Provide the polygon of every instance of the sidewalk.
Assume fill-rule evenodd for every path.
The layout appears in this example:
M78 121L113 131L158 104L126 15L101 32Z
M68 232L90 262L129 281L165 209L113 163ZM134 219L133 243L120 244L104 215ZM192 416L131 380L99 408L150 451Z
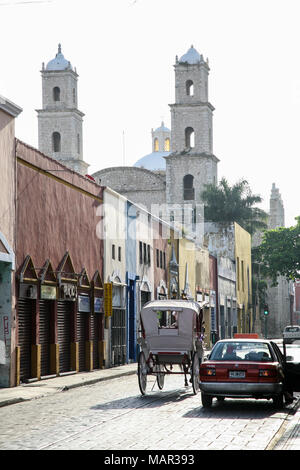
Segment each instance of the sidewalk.
M56 393L73 388L96 383L100 381L107 380L126 375L136 374L137 368L137 363L133 363L106 369L94 370L90 372L85 372L73 373L45 379L29 383L23 384L19 386L10 388L0 388L0 408L9 405L46 396L50 394Z
M300 450L300 398L298 394L298 399L294 403L292 408L289 414L278 433L274 437L273 445L268 449L273 450Z
M89 372L83 372L71 374L45 379L11 388L0 388L0 408L6 406L25 401L43 397L54 393L58 393L69 389L91 384L123 376L135 374L137 371L137 364L133 363L106 369L96 370ZM268 446L268 450L300 450L300 395L294 403L289 413L283 423L280 429L276 434Z

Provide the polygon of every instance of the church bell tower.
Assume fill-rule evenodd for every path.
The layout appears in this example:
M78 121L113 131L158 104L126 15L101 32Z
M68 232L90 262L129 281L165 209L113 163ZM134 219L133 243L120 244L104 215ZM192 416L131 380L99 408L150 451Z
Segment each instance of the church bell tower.
M82 124L84 114L78 110L77 84L78 74L69 61L67 61L62 53L60 44L59 44L57 53L54 59L49 62L46 67L43 64L41 73L42 77L42 110L37 110L38 116L38 126L39 150L45 154L59 161L73 170L84 175L87 173L88 164L83 159Z
M205 61L193 46L179 60L176 56L175 71L175 103L170 105L171 111L171 154L165 157L166 163L166 199L169 206L181 207L181 215L176 217L177 221L185 226L189 226L188 232L195 238L201 240L197 231L203 221L203 205L201 199L201 194L206 184L217 184L217 165L219 160L213 153L213 114L214 108L208 100L208 83L209 69L208 60Z

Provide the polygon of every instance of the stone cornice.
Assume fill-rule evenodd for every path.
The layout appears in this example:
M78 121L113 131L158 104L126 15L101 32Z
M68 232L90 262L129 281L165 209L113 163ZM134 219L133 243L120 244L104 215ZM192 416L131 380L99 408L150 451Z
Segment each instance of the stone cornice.
M6 98L0 95L0 109L1 109L7 113L15 118L16 117L24 110Z
M85 115L84 113L79 110L75 108L64 108L63 110L56 108L51 109L47 108L49 109L36 109L35 111L39 114L47 114L52 115L56 113L58 118L59 117L69 116L69 114L76 114L80 116L80 117L84 117Z
M210 102L206 102L196 101L198 102L183 103L179 103L169 104L170 109L171 108L180 107L208 107L212 111L216 110Z
M209 154L204 152L198 153L200 152L192 152L192 149L187 149L189 150L185 150L178 152L173 152L169 154L170 155L163 157L167 160L166 161L170 159L181 158L191 157L192 158L211 159L215 162L219 162L220 160L213 154Z

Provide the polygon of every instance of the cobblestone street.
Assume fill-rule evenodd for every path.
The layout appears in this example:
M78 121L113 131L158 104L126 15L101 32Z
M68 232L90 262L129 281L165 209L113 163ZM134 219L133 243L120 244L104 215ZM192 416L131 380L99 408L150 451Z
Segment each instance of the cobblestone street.
M22 403L14 404L0 409L0 449L92 450L192 450L260 450L271 448L272 439L285 423L289 408L276 412L271 401L261 400L226 400L223 404L215 401L211 409L202 409L200 393L196 397L192 392L192 387L184 388L182 376L167 377L164 390L160 391L154 382L148 384L148 395L140 396L136 374L113 379L100 383L85 386Z

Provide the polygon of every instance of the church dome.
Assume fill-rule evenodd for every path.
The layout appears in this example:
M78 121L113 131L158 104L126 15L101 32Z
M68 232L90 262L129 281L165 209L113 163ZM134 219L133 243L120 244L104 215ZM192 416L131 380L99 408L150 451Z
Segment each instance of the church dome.
M134 165L134 167L138 167L146 169L152 171L166 171L166 162L164 157L170 155L170 141L171 133L170 129L165 126L163 121L159 127L152 132L152 153L146 155L138 160Z
M179 63L198 64L196 63L204 62L203 56L199 54L197 50L192 45L190 49L188 50L186 54L185 54L179 59Z
M166 169L166 163L164 157L169 155L171 153L169 152L163 152L155 151L143 157L137 161L134 165L134 167L138 167L147 169L151 171L165 171Z
M55 58L48 62L47 67L46 65L46 70L53 71L57 71L71 69L72 71L72 67L70 62L66 60L64 56L61 51L61 46L59 43L58 47L58 51L55 57Z

